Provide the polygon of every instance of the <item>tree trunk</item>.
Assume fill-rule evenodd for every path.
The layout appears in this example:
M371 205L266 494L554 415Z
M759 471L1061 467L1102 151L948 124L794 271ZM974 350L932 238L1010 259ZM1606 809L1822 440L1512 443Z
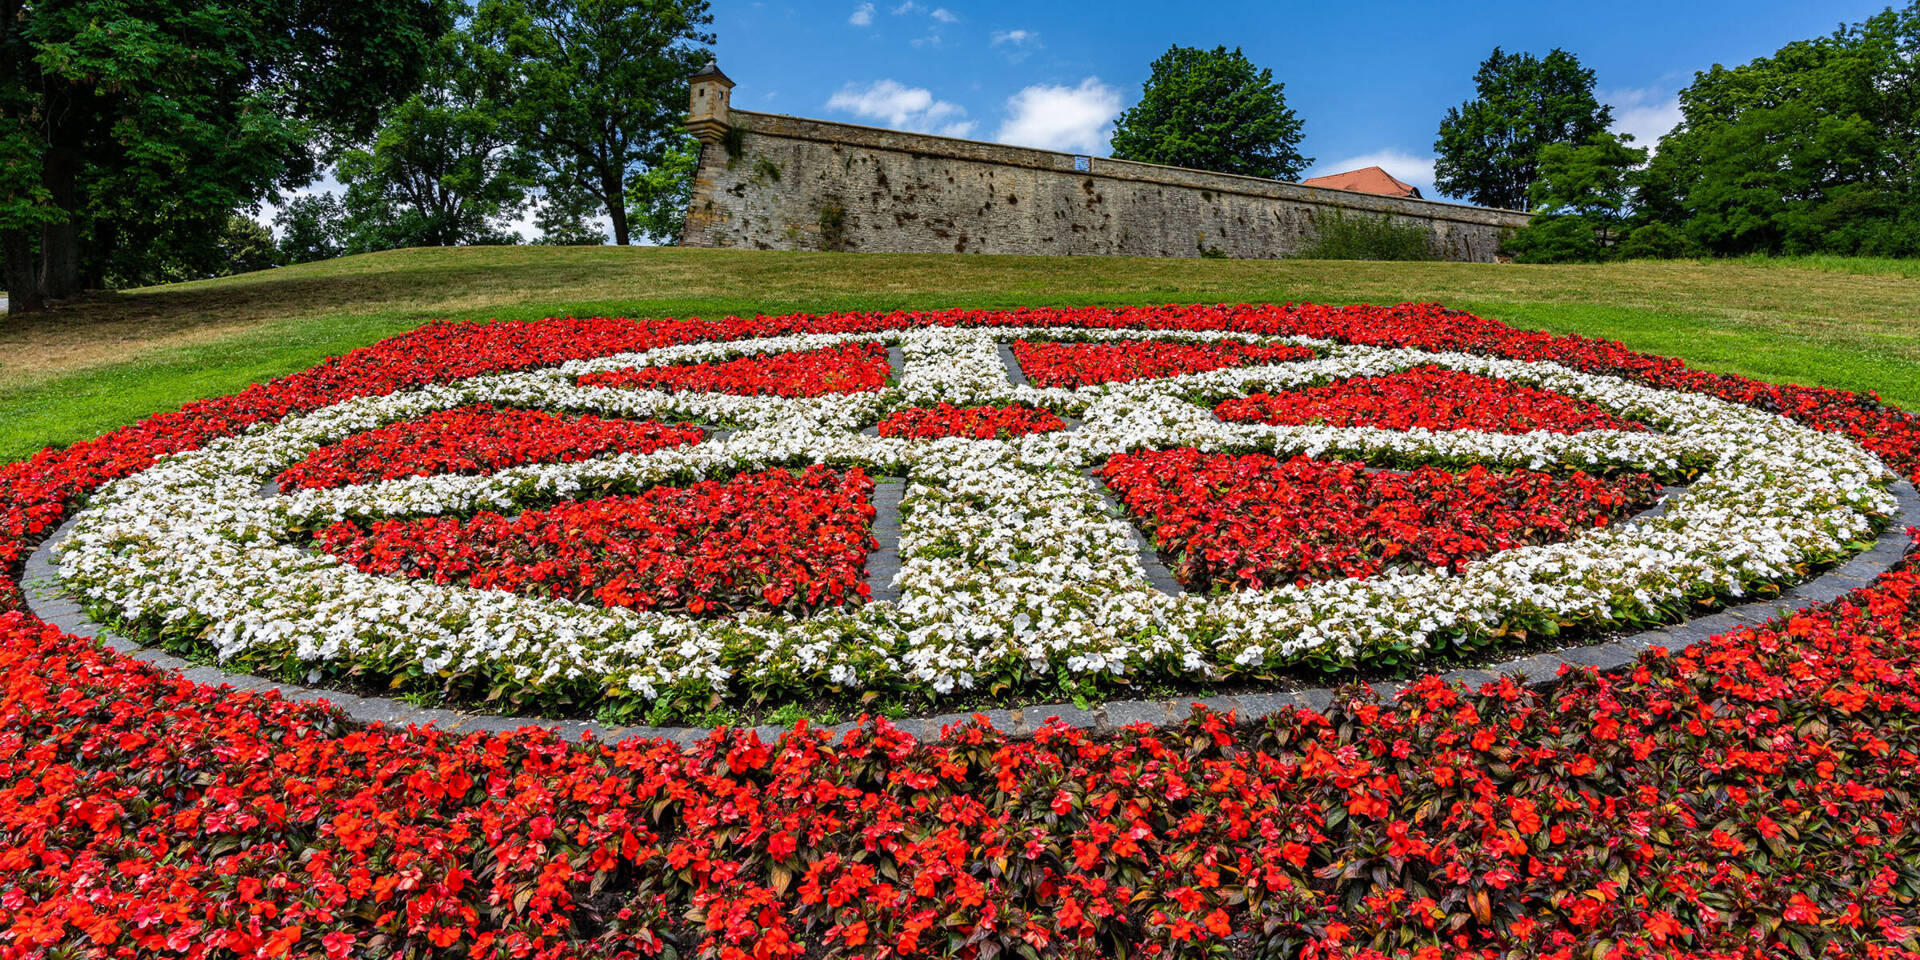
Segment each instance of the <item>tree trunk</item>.
M78 225L71 220L47 224L42 229L40 292L47 299L59 299L71 296L80 290L80 248Z
M38 265L33 235L27 229L11 229L0 232L0 246L4 251L5 281L9 300L8 311L15 315L41 312L46 307L39 291Z
M63 221L44 224L42 231L40 293L48 299L64 298L78 291L80 276L80 244L76 189L77 157L64 148L57 146L47 152L44 168L45 181L55 207L65 215Z
M616 174L612 177L603 177L603 191L608 212L613 226L615 243L619 245L630 245L630 239L624 191L624 185Z
M96 290L106 287L106 268L117 246L119 229L117 222L104 218L93 221L93 237L82 268L81 283L83 289Z

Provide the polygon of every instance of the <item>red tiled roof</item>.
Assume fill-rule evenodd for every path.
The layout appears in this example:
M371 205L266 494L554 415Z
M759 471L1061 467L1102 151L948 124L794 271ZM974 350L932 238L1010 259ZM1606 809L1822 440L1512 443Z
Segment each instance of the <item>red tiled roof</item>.
M1300 182L1305 185L1367 193L1395 197L1422 198L1418 189L1393 177L1379 166L1370 166L1364 168L1330 175L1306 179Z

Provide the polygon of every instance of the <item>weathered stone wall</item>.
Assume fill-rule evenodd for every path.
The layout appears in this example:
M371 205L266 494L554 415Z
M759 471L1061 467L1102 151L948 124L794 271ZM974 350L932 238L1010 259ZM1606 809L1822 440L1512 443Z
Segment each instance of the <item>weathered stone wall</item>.
M1427 201L1385 197L1274 181L765 114L732 109L727 133L704 143L683 242L690 246L761 249L1191 257L1213 252L1233 258L1275 258L1293 254L1312 240L1318 222L1329 216L1387 216L1428 226L1443 257L1456 260L1491 262L1504 231L1524 225L1527 214Z

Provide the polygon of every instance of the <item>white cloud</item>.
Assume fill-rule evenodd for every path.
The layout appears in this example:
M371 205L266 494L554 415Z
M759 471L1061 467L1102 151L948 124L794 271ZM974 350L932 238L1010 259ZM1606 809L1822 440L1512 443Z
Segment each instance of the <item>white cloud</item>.
M1340 173L1377 165L1394 177L1419 189L1423 197L1429 199L1440 199L1441 195L1434 186L1435 156L1423 153L1419 154L1390 148L1338 160L1317 162L1303 175L1303 179Z
M973 130L974 122L965 119L966 111L959 105L936 99L927 88L908 87L889 78L866 85L848 84L830 98L826 105L829 110L838 110L895 129L935 133L946 136L965 137Z
M904 15L924 8L914 0L905 0L907 1L891 9L891 13L896 16Z
M858 5L849 17L847 22L851 25L864 27L872 24L876 8L873 2L863 2Z
M1660 137L1678 125L1683 118L1677 94L1659 87L1647 87L1598 92L1600 101L1613 105L1612 132L1633 135L1636 147L1657 148Z
M997 46L1002 45L1008 45L1018 47L1031 43L1038 44L1038 33L1024 29L1015 29L1013 30L995 31L992 36L992 43Z
M932 10L928 15L933 19L942 23L951 23L958 22L959 17L944 7L940 7Z
M1001 143L1091 154L1103 154L1107 151L1113 123L1121 108L1120 90L1101 83L1097 77L1087 77L1076 87L1042 84L1026 87L1007 99L1007 115L994 138Z

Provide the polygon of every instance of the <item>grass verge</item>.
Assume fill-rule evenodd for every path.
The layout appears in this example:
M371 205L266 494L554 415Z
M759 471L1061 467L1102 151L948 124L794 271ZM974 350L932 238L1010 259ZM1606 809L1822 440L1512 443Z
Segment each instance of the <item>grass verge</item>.
M1920 407L1920 262L1795 258L1551 266L1343 261L1247 261L811 253L596 247L497 247L390 251L227 278L87 297L41 317L0 320L0 461L24 458L44 446L69 444L194 399L225 394L430 321L575 315L675 316L872 310L1213 302L1441 302L1523 327L1619 339L1636 350L1679 356L1699 367L1779 381L1878 391L1891 402Z

